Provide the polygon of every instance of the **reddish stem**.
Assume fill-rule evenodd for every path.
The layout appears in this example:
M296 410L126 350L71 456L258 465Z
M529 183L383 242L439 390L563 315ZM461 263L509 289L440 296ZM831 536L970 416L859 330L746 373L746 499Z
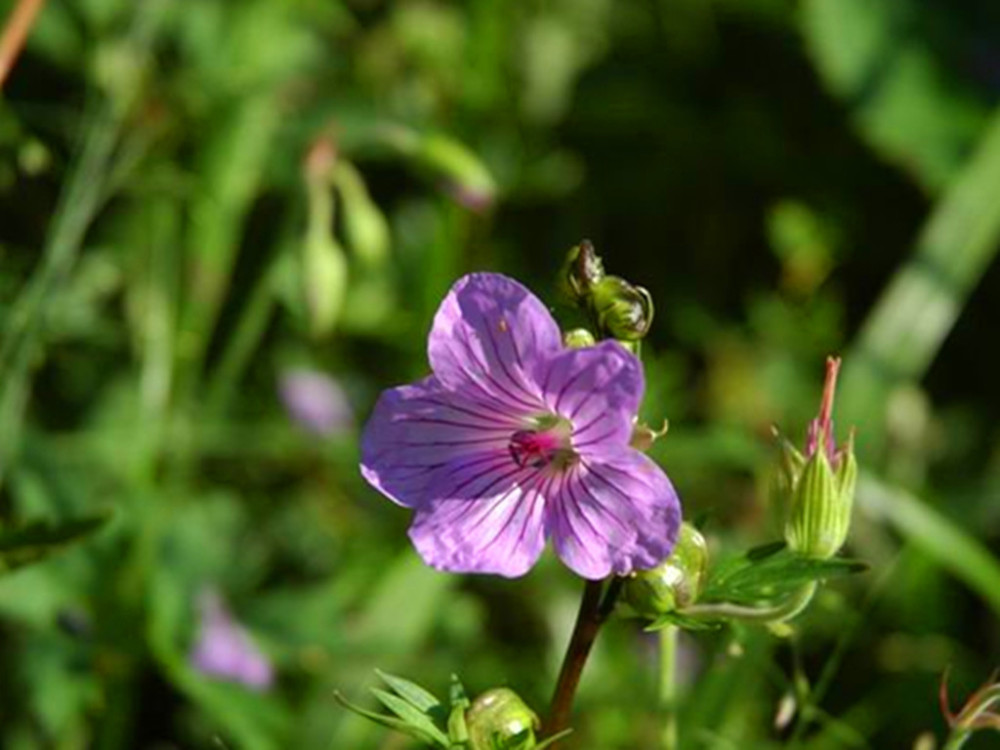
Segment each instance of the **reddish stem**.
M26 41L29 33L39 12L44 4L45 0L19 0L9 17L0 36L0 90L10 72Z
M584 667L600 628L613 610L624 579L616 578L611 581L602 602L603 581L587 581L576 622L557 682L548 718L543 729L543 736L551 736L568 728L573 702ZM557 742L552 748L559 747Z
M818 420L821 433L829 434L829 430L835 394L837 379L841 363L840 357L828 357L826 361L826 373L824 387Z

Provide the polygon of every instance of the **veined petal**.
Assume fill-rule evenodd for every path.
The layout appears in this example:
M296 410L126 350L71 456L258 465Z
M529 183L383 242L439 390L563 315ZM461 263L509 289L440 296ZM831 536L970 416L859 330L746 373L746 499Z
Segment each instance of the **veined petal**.
M680 505L675 491L662 469L641 452L626 447L615 455L580 461L563 473L548 495L545 526L559 556L569 567L584 578L596 580L612 574L625 575L635 570L653 567L669 556L676 541L681 520Z
M375 487L401 506L418 507L424 502L429 479L433 473L454 459L492 449L507 451L510 435L521 424L519 415L491 409L443 387L436 377L431 376L413 384L387 390L380 397L362 435L361 446L361 470L364 477Z
M475 273L461 278L451 289L436 314L428 344L429 359L434 373L447 388L464 390L469 397L498 408L519 410L523 413L537 412L542 406L538 377L540 369L548 359L561 349L561 336L557 324L540 300L518 282L499 274Z
M509 577L523 576L538 559L545 545L544 520L546 484L551 484L552 474L535 469L520 468L504 451L484 451L478 455L458 458L439 470L431 481L428 493L432 498L416 512L409 534L421 557L431 566L441 570L465 573L491 573Z
M547 407L573 423L573 445L575 450L584 456L618 452L628 444L644 389L644 380L640 363L637 358L615 341L606 341L596 346L565 351L551 359L542 383Z

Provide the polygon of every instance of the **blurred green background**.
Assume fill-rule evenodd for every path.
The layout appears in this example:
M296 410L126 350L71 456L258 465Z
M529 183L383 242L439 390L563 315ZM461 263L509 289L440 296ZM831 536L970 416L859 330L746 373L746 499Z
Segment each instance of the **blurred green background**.
M376 667L411 677L441 693L457 671L472 693L507 684L544 712L582 585L550 555L525 579L443 576L423 567L406 540L408 515L366 486L357 471L359 429L380 390L426 373L425 337L440 297L467 270L499 270L525 281L567 321L552 284L566 249L588 236L614 272L650 289L658 311L644 355L649 385L643 416L672 426L653 451L678 487L689 519L702 519L717 557L775 538L780 531L766 493L774 423L798 441L817 406L825 355L845 355L837 424L857 426L863 477L849 552L873 567L857 579L829 584L788 638L749 628L683 638L682 748L910 748L921 732L945 733L936 690L949 664L955 706L1000 663L1000 265L992 262L1000 243L1000 4L975 0L48 0L0 97L0 528L113 513L100 532L46 561L0 577L0 746L7 748L405 748L411 745L336 706L335 688L360 701ZM584 676L571 746L593 750L657 746L656 642L624 619L607 626ZM260 691L205 675L191 665L203 592L217 591L274 665L275 683ZM316 424L316 393L289 393L292 374L324 372L355 414ZM789 695L798 709L789 721L774 719ZM977 737L968 747L998 747L996 735Z

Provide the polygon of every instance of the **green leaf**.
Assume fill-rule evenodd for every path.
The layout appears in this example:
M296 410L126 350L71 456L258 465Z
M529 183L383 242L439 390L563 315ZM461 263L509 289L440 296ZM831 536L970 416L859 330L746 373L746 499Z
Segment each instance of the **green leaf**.
M663 614L644 628L645 632L653 632L658 631L666 627L671 626L686 630L709 630L721 628L721 622L696 618L688 616L675 612L671 612Z
M1000 617L1000 560L973 535L927 503L902 489L888 485L871 474L863 474L859 486L858 496L859 506L875 517L882 519L896 530L908 541L920 549L981 597L991 608L996 615Z
M752 552L729 565L711 578L707 585L702 598L706 600L741 602L751 602L778 597L804 584L865 571L868 566L860 561L838 558L823 560L807 558L789 550L785 549L762 557Z
M385 727L398 731L428 744L435 745L445 748L450 747L446 737L443 742L436 736L432 736L419 727L415 727L403 720L364 709L348 701L341 693L335 692L334 697L342 706L359 715ZM443 736L438 730L438 735Z
M803 35L817 67L830 89L843 99L860 130L875 147L907 169L912 170L925 185L938 190L955 174L981 129L988 114L988 105L962 84L962 71L949 69L942 55L936 54L934 41L923 29L944 27L944 18L927 3L882 3L865 0L806 0L801 13Z
M57 552L67 545L92 534L107 522L111 515L105 514L56 523L45 521L34 522L23 526L0 531L0 571L10 570L39 561Z
M439 743L446 747L449 743L448 737L439 729L432 718L426 713L419 710L402 698L377 688L372 688L371 691L382 704L412 727L425 733Z
M440 701L432 694L418 685L406 679L376 669L376 674L398 694L412 705L421 711L426 712L441 705Z

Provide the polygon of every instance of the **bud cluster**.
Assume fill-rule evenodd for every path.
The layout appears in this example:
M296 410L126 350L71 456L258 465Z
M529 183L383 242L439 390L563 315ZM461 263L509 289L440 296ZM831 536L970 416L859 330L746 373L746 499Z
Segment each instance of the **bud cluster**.
M562 273L562 285L564 293L576 304L588 312L595 323L600 334L628 343L638 342L647 335L652 322L654 309L650 294L646 289L632 284L621 277L605 274L602 260L597 254L591 242L585 240L569 251Z

